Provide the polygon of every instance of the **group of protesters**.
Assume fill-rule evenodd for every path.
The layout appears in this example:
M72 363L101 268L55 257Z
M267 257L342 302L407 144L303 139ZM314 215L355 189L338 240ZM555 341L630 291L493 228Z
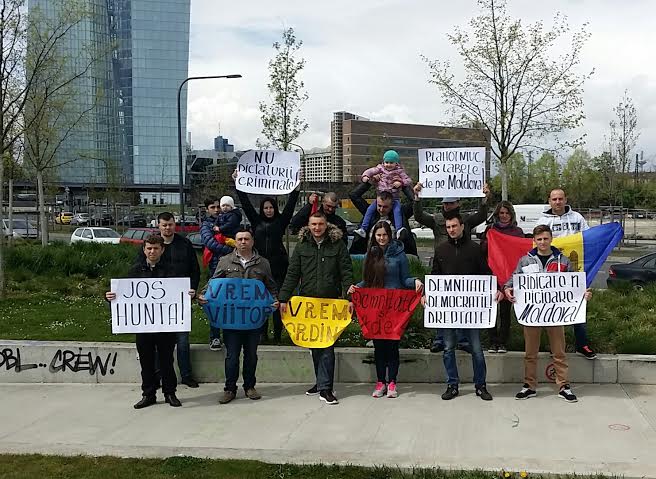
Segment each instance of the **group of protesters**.
M417 255L417 248L408 221L412 215L419 224L432 229L435 243L431 275L489 275L486 233L490 230L513 236L525 236L517 224L512 204L504 200L496 206L480 244L470 239L473 228L487 220L491 192L486 184L482 192L484 196L477 212L467 216L461 214L459 197L443 197L441 207L433 215L424 211L420 197L421 183L413 185L399 164L399 156L393 149L384 153L382 165L364 172L361 182L349 196L364 216L363 224L357 231L350 252L364 254L362 281L354 284L345 221L336 214L339 199L335 193L326 193L319 204L316 194L294 215L299 195L298 187L289 195L282 213L274 197L262 197L257 212L246 192L236 191L242 208L236 207L232 196L212 197L205 200L206 214L199 232L204 246L203 261L208 266L210 278L243 278L261 280L273 298L273 342L280 343L283 326L282 317L292 296L323 298L348 298L359 288L412 289L421 294L425 286L421 279L410 276L407 254ZM133 406L139 409L156 403L156 390L161 387L166 403L174 407L182 406L176 395L177 380L173 365L173 355L176 348L182 384L192 388L199 387L192 373L188 332L137 333L136 342L142 377L142 399ZM200 267L191 242L175 232L175 222L172 213L161 213L157 218L160 235L148 236L128 277L147 278L183 277L191 279L189 295L206 305L205 288L199 291ZM550 244L553 238L586 230L588 226L584 218L569 207L563 189L553 189L549 197L550 209L544 213L533 231L536 247L519 261L515 274L573 271L568 258ZM210 329L209 345L212 350L225 349L225 387L218 403L227 404L237 397L241 352L243 348L243 386L245 397L254 400L262 398L256 388L257 346L268 339L268 326L266 322L263 327L250 330ZM459 381L455 350L461 349L472 354L475 394L483 400L493 400L486 384L486 367L479 329L437 329L431 352L442 352L448 385L441 399L450 400L459 395ZM399 339L373 339L377 380L372 396L394 398L399 395L396 384L399 371ZM332 346L311 349L316 382L305 394L316 395L327 404L339 404L333 389L335 354ZM512 278L498 287L499 321L489 331L489 353L506 353L509 334L514 287ZM570 403L577 400L569 385L563 326L546 327L553 357L559 396ZM536 395L536 373L541 327L524 326L525 350L525 382L515 398L526 399ZM596 357L587 340L585 324L575 325L576 351L590 360ZM288 227L299 236L291 259L282 241ZM362 196L373 184L377 189L376 199L370 206ZM402 192L411 200L401 206L398 192ZM250 224L249 228L242 226L242 211ZM107 301L116 299L116 292L107 292Z

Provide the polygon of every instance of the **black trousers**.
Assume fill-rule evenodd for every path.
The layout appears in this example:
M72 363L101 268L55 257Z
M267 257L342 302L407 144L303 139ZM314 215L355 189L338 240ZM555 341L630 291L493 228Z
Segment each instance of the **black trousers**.
M396 382L400 363L399 352L399 348L400 340L374 339L374 353L377 377L377 381L385 383L388 382Z
M499 312L498 315L498 320L494 328L488 329L488 332L491 345L501 345L506 346L509 338L511 321L511 313L512 303L505 299L498 303Z
M156 356L159 356L159 366L162 384L162 392L165 394L171 394L176 392L177 380L173 365L174 361L174 350L176 343L176 333L167 333L140 333L136 334L136 344L141 367L142 387L142 394L146 397L152 397L156 395L158 376L156 372Z

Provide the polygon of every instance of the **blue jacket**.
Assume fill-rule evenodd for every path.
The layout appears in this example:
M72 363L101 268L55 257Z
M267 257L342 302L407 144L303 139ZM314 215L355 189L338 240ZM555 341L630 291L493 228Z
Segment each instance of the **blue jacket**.
M236 208L232 210L225 213L219 213L216 219L215 225L219 227L222 235L230 237L234 239L235 236L240 227L242 219L242 214L240 210Z
M397 240L393 240L386 249L384 254L385 264L385 268L384 289L415 289L415 278L409 276L409 262L403 248L403 243ZM367 287L364 280L357 284L358 287Z
M208 215L203 221L200 228L200 232L201 240L205 247L212 251L213 255L212 259L209 264L209 270L210 278L216 268L220 257L230 253L234 249L224 244L221 244L214 239L214 233L213 228L216 223L216 217L210 216Z

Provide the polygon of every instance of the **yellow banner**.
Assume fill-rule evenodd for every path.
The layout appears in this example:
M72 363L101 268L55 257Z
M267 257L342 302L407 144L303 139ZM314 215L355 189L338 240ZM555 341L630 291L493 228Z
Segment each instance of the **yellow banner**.
M298 346L309 348L325 348L333 345L343 331L351 323L351 315L349 311L349 302L345 300L335 299L316 298L295 296L288 301L286 310L282 317L282 321L292 340Z

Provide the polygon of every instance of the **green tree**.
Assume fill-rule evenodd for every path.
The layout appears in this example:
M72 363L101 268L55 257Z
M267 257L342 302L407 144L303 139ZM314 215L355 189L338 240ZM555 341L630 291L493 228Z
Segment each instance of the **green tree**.
M632 99L625 90L622 100L613 110L617 119L610 122L611 134L611 141L617 162L617 170L622 176L622 180L626 180L626 176L630 171L631 159L631 154L636 145L639 134L637 130L637 113Z
M533 164L531 168L533 177L535 178L535 188L537 196L541 202L545 202L547 199L551 190L560 187L560 166L552 153L544 152Z
M305 60L295 58L302 45L302 41L296 39L293 27L283 31L282 42L274 42L273 47L276 52L275 56L269 63L269 82L267 86L271 97L269 103L260 102L259 106L263 127L262 132L268 143L274 145L283 150L289 150L290 144L309 128L307 122L299 116L302 104L310 97L304 90L304 83L299 77L305 65ZM258 139L258 145L266 144Z
M607 151L592 159L593 168L596 172L597 188L600 202L609 205L621 205L621 195L620 176L618 172L617 158Z
M598 206L598 172L592 168L592 159L590 154L583 149L577 148L567 160L563 168L562 175L562 185L568 195L568 201L576 208Z
M552 143L567 144L571 142L559 141L557 134L580 126L584 117L582 96L584 83L592 73L581 75L577 73L581 51L589 35L584 26L567 39L571 46L562 54L564 40L570 29L564 17L556 15L553 28L545 32L542 22L524 27L519 19L513 19L507 14L505 0L477 0L482 13L471 20L468 28L456 27L447 37L462 59L465 74L463 80L457 80L448 61L424 59L430 68L430 82L436 85L455 118L462 124L478 123L490 132L493 145L492 151L499 161L502 184L502 198L508 199L507 161L520 148L533 146L547 135Z

